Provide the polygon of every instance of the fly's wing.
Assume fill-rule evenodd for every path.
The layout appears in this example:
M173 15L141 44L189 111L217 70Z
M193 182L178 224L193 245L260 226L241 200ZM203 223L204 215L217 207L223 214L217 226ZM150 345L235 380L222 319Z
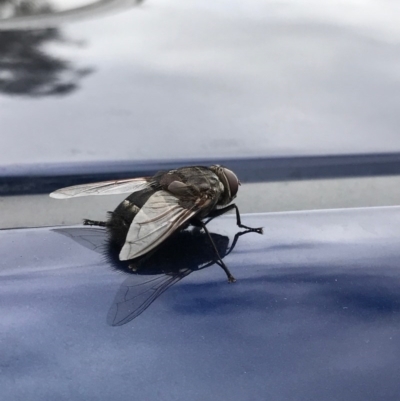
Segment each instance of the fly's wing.
M50 197L58 199L62 199L74 197L78 197L94 195L107 195L127 193L133 193L147 188L151 186L151 178L147 177L143 177L141 178L127 179L110 181L106 181L94 183L78 185L59 189L51 193Z
M108 314L107 319L108 324L115 326L120 326L125 324L134 319L147 309L158 297L170 287L191 273L191 269L184 269L173 274L161 275L154 277L135 275L128 278L122 285Z
M177 197L166 191L160 190L151 196L135 217L129 229L125 243L119 255L120 260L129 260L140 256L148 252L161 243L198 212L193 210L196 203L194 203L192 208L188 209L181 206Z

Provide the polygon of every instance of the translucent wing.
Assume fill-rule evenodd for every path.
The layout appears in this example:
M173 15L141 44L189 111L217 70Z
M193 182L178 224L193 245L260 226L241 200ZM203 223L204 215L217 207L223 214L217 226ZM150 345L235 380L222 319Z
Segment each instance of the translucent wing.
M127 260L135 258L146 253L161 243L192 217L197 213L192 209L183 208L179 203L179 199L173 195L166 191L160 190L151 196L136 216L130 226L125 243L119 255L120 260Z
M170 287L192 272L190 269L184 269L173 274L162 275L158 275L154 277L135 275L130 277L122 284L120 289L108 314L107 319L108 324L115 326L120 326L129 322L138 316L144 311L164 292Z
M107 244L107 234L105 228L81 227L66 227L62 228L51 229L55 232L61 234L70 238L79 244L98 253L103 254L106 248Z
M128 179L109 181L78 185L59 189L51 193L49 197L60 199L75 197L78 197L94 195L108 195L137 192L151 186L150 178L142 177L140 178Z

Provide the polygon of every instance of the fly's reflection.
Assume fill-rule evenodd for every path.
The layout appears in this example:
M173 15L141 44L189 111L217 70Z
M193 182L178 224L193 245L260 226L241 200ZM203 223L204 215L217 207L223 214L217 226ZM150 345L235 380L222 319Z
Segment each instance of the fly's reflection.
M146 310L160 295L173 285L194 272L220 263L216 258L214 249L210 245L208 235L197 228L181 231L176 233L154 252L132 261L120 261L118 257L119 249L107 241L106 230L99 228L81 227L77 228L65 228L53 230L59 233L68 236L81 245L97 252L105 254L112 267L129 275L121 285L107 316L107 323L113 326L121 326L133 320ZM236 233L231 244L228 237L214 233L210 233L221 257L227 256L235 247L240 237L252 231L246 230Z
M131 275L125 280L116 296L107 318L107 322L113 326L119 326L127 323L134 319L149 307L160 295L174 284L186 277L193 272L198 271L216 264L221 264L216 258L206 233L196 229L179 232L171 238L159 249L151 255L138 260L134 267L135 271L130 270L132 266L122 262L118 258L118 252L111 251L113 265L117 270L130 271ZM250 229L236 234L231 245L229 247L229 237L211 233L212 238L222 259L234 249L240 236L250 232Z

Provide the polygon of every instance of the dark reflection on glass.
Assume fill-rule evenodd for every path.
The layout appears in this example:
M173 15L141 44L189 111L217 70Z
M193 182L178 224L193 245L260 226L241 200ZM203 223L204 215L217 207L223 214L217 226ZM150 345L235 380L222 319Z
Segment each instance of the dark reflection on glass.
M155 250L132 261L120 261L118 257L120 249L107 241L106 231L100 228L84 227L68 228L54 229L54 231L71 238L82 246L105 255L114 269L130 275L122 284L108 313L107 322L113 326L121 326L133 320L143 312L164 292L174 284L186 277L194 271L198 271L216 264L220 264L205 232L197 228L178 232L163 243ZM210 233L222 259L234 249L240 236L252 231L246 230L237 232L230 246L228 237L213 233Z
M36 97L54 95L63 95L71 93L79 87L79 81L93 70L89 68L77 68L69 61L50 54L49 50L44 47L50 43L66 44L70 42L55 28L32 30L18 30L0 31L0 93L11 95L22 95ZM7 2L0 0L0 10L4 8Z

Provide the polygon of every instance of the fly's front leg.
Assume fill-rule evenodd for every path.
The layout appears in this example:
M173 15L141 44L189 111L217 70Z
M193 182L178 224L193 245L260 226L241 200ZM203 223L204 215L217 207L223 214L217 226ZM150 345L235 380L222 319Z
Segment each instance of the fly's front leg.
M235 234L233 241L229 249L225 254L225 256L229 255L231 252L235 247L240 236L244 235L248 233L253 232L252 230L244 230L246 231L242 231Z
M233 209L237 210L236 211L237 224L240 228L244 228L253 232L256 232L260 234L263 234L263 229L262 227L256 228L252 228L242 224L239 210L236 204L232 204L220 209L215 210L209 214L210 219L207 222L207 223L212 220L212 219L221 215Z
M256 232L260 234L263 234L263 229L262 227L256 228L252 228L242 224L239 210L236 204L232 204L236 211L237 225L242 228L244 228L251 231Z
M206 227L205 223L198 219L193 219L192 224L198 227L202 227L206 233L212 245L218 260L217 262L219 265L225 272L228 278L228 282L233 284L236 280L232 274L230 272L228 268L223 261L213 240L207 228Z

